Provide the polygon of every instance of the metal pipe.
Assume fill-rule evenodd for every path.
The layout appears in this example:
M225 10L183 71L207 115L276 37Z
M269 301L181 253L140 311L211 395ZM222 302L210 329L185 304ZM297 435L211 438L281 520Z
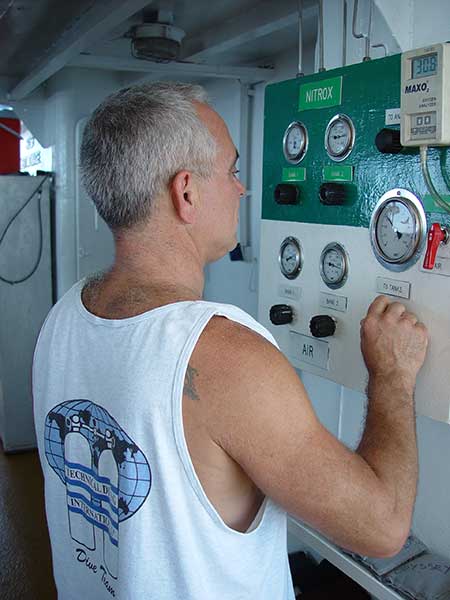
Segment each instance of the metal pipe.
M321 72L325 71L324 62L324 50L323 27L323 0L319 0L319 67L318 71Z
M372 0L370 0L368 31L367 35L363 34L356 31L356 24L359 4L359 0L354 0L353 8L352 29L352 34L355 39L365 39L365 55L362 60L364 61L370 60L370 36L372 16Z
M297 77L304 76L302 62L303 38L303 0L298 0L298 58Z
M346 66L347 58L347 0L344 0L343 9L343 31L342 54L342 66Z
M365 45L365 55L363 59L365 61L370 60L370 49L371 45L370 42L371 36L372 20L372 16L373 0L369 0L369 8L368 29L367 36L365 40L366 44Z

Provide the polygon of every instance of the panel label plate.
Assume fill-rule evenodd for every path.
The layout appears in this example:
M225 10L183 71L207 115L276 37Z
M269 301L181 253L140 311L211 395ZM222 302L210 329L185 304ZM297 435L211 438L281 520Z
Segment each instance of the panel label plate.
M292 331L290 331L290 352L294 359L320 368L328 371L329 353L329 346L328 342L321 340Z
M353 166L345 165L337 165L335 166L324 166L323 171L323 180L333 182L353 182Z
M378 292L382 294L389 295L406 299L410 299L411 285L409 282L402 281L390 279L382 277L377 277L376 284L377 293Z
M386 126L393 125L400 125L401 120L400 113L400 108L397 108L393 109L386 109L385 112L385 124Z
M340 312L347 312L347 304L348 300L347 297L340 296L324 292L320 292L320 306L326 308L330 308Z
M282 171L282 182L302 182L306 181L306 169L303 167L285 167Z
M301 85L299 89L299 110L318 109L340 105L342 101L342 84L343 76L337 77Z
M278 295L284 298L295 300L299 300L301 296L301 290L299 287L293 286L286 284L280 284L278 288Z

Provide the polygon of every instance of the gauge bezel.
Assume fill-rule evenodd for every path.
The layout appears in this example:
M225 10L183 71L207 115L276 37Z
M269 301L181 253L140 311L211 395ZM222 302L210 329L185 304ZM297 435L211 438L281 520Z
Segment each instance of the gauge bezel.
M378 201L374 208L369 227L370 238L373 251L378 262L387 269L394 272L399 272L407 270L417 262L425 246L427 234L427 225L425 212L422 203L419 198L409 191L401 188L394 188L383 195ZM414 245L410 252L397 259L392 259L386 256L378 241L377 230L378 222L382 212L389 203L394 201L402 203L409 211L415 220L414 237Z
M302 161L306 154L308 149L309 141L308 131L306 127L302 122L298 121L292 121L288 126L285 131L282 143L283 153L286 160L288 162L291 164L298 164ZM291 157L287 150L287 141L290 131L295 128L299 128L302 129L304 137L304 142L301 148L298 153L295 157Z
M324 143L326 151L328 155L332 160L336 162L340 162L344 160L349 156L352 151L354 147L356 135L355 128L352 119L348 116L344 114L340 113L333 116L330 120L327 126L325 133ZM345 121L348 125L350 129L350 141L349 145L346 149L343 154L336 154L331 150L329 142L329 136L331 127L339 120Z
M331 242L324 247L321 254L319 264L319 268L321 277L324 283L331 289L338 289L344 286L346 282L348 277L349 265L349 260L348 255L343 245L337 242ZM326 255L330 250L334 250L340 253L343 259L343 274L340 280L336 282L331 282L328 280L324 269L323 262Z
M289 280L295 279L300 273L303 267L303 256L302 249L300 243L295 237L289 236L284 239L281 244L279 249L278 260L281 273ZM284 249L291 244L296 248L296 269L291 273L286 272L282 262L282 258Z

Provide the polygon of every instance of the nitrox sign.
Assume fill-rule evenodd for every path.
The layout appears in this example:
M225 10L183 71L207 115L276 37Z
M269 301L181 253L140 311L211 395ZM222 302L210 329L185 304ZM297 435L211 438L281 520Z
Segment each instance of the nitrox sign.
M342 100L342 76L319 81L316 81L312 83L307 83L300 86L299 91L299 110L318 109L340 105Z

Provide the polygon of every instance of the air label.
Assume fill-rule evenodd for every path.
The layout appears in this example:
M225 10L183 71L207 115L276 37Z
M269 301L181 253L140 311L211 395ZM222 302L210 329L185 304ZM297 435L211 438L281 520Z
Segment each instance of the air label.
M406 299L410 299L411 284L408 282L390 279L381 277L377 277L376 284L377 293L378 292L382 294L389 295Z
M328 371L329 351L329 346L328 342L321 340L292 331L290 331L290 350L293 358L297 361L306 363L320 368Z

